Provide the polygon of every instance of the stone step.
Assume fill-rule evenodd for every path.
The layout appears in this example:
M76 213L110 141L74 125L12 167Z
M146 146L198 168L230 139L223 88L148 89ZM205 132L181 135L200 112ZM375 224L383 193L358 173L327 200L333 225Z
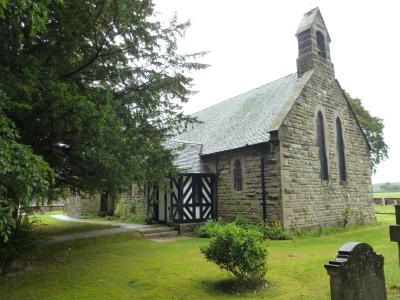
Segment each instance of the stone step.
M159 238L172 236L176 236L178 235L178 231L173 230L173 231L158 232L154 233L148 233L144 234L144 237L149 238Z
M168 226L161 224L153 224L149 225L146 225L146 229L149 228L161 228L168 227Z
M141 229L140 232L145 235L153 233L160 233L165 232L174 231L176 230L172 227L161 226L159 227L154 227Z

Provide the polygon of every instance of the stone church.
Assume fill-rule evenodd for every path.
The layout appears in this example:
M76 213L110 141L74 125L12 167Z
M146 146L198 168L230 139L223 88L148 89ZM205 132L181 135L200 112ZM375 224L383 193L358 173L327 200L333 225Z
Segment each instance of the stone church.
M335 76L330 50L331 39L319 9L315 8L304 15L296 32L298 44L297 72L286 76L193 114L200 122L185 132L174 137L166 146L176 151L176 164L181 170L180 176L166 180L167 188L151 189L133 188L131 196L140 208L159 222L179 224L196 223L212 218L222 218L228 220L240 215L252 223L262 221L279 223L284 229L292 230L368 222L375 222L368 142L343 90Z

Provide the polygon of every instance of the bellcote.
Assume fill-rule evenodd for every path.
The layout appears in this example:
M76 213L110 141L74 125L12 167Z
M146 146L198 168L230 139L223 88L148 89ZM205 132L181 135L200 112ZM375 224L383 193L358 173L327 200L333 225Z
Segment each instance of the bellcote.
M324 21L318 7L304 14L304 15L297 30L296 35L298 42L298 48L299 52L297 62L297 71L298 77L300 77L309 70L318 68L330 73L334 76L334 68L331 61L329 44L331 40Z

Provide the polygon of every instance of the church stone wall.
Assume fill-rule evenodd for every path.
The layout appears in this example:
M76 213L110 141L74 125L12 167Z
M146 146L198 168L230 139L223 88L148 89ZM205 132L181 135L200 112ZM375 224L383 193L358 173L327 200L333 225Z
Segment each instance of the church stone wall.
M68 215L72 216L81 217L81 216L97 214L100 210L100 198L101 198L100 194L88 195L80 195L76 193L68 197L64 202L64 210Z
M375 222L375 216L373 203L369 152L368 147L361 130L354 117L340 87L334 78L333 71L329 65L320 64L284 122L283 127L286 133L279 137L281 142L282 162L281 166L283 218L284 227L292 229L313 228L324 226L344 225L344 223L352 223ZM324 118L329 176L329 181L321 181L319 174L320 170L319 153L317 145L316 117L318 110L322 111ZM345 147L345 156L347 172L347 182L341 184L339 177L336 137L336 119L339 115L342 122Z
M96 214L100 213L101 203L101 195L99 194L90 195L86 194L80 194L76 193L68 197L64 202L64 211L69 215L78 217ZM112 214L118 203L122 202L126 205L133 203L135 206L135 210L139 215L146 216L147 214L147 201L144 196L143 186L138 184L134 183L130 190L124 192L116 196L116 198L111 197L108 204L109 213ZM115 201L117 203L112 203Z
M218 217L227 220L232 220L239 215L245 218L247 222L254 224L263 220L262 190L261 175L261 156L266 153L265 166L266 200L267 222L274 221L279 222L281 213L280 202L280 181L278 169L279 158L276 154L276 149L271 143L260 146L248 147L218 154L209 158L204 159L210 169L217 173L218 178L217 183L217 205ZM240 160L243 177L243 187L242 191L234 191L233 177L234 163L236 160Z
M144 186L139 184L134 183L132 186L132 191L129 195L125 194L126 201L133 201L136 207L136 212L144 216L147 216L148 209L147 206L147 200L144 194Z

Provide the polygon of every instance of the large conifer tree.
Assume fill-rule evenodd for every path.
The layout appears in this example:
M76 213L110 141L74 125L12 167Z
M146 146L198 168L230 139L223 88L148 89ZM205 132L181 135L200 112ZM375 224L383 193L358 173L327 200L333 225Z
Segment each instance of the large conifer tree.
M177 52L177 41L183 34L189 23L179 23L175 17L165 26L157 20L152 1L144 0L28 0L14 1L0 0L0 88L9 101L4 108L5 114L15 125L21 136L21 142L32 147L34 153L42 156L56 172L56 181L58 185L85 191L117 190L138 179L149 178L156 180L165 176L170 170L171 154L160 145L172 132L182 129L190 119L182 113L180 104L187 100L191 92L191 79L187 75L188 71L205 67L195 60L201 54L182 55Z

